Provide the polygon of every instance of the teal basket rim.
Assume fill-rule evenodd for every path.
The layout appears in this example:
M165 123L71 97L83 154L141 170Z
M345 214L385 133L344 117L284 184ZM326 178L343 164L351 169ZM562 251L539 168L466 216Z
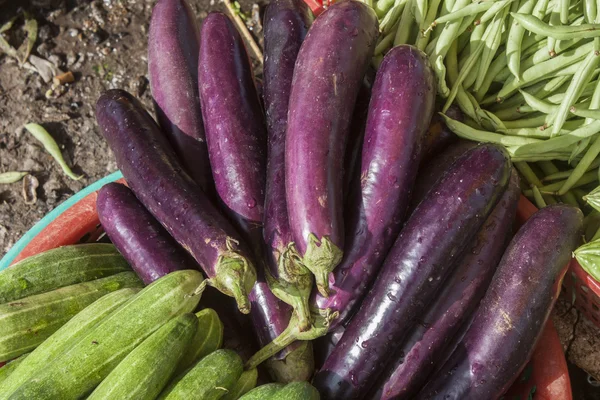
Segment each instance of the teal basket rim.
M76 193L47 214L23 235L12 247L0 261L0 271L8 267L19 254L31 241L35 237L44 229L68 209L90 194L98 190L106 184L123 178L121 171L117 171L95 182Z

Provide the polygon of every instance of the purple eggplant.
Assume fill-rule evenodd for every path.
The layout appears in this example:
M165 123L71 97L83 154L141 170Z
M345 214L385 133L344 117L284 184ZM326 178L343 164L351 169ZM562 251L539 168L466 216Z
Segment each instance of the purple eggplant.
M377 17L373 9L359 1L349 0L333 4L316 19L300 49L294 71L289 103L288 124L286 135L285 168L285 181L289 221L295 238L295 245L306 267L315 275L317 287L324 297L328 295L328 279L330 273L342 259L344 244L343 207L343 165L353 108L364 76L371 58L378 35Z
M429 191L444 174L454 162L466 152L476 146L476 142L460 139L450 145L436 157L432 159L420 167L412 194L408 213L411 214L414 210L425 197Z
M247 313L251 311L248 296L256 280L256 273L242 238L211 202L203 191L183 170L174 152L154 121L138 100L123 90L109 90L99 97L96 106L96 117L102 133L113 151L119 167L131 189L148 210L166 229L198 262L208 277L208 284L235 298L241 312Z
M422 399L466 400L499 399L509 388L525 366L532 353L559 294L563 278L572 257L572 253L581 242L583 227L583 214L579 209L568 205L551 205L535 213L516 234L506 251L469 329L460 344L442 368L428 383L417 398Z
M422 158L421 163L426 163L435 158L449 146L458 140L458 136L451 131L446 125L442 117L438 114L434 113L425 138ZM462 122L464 119L462 112L456 105L452 105L447 111L446 114L457 120Z
M308 329L311 320L308 302L313 281L312 275L302 264L299 256L290 245L294 240L288 218L285 189L285 141L287 124L288 104L294 67L298 52L313 18L310 9L303 0L275 0L267 6L264 19L265 55L264 66L264 100L266 111L268 142L267 180L263 236L266 246L269 273L273 278L270 282L271 289L281 300L293 306L302 329Z
M513 223L520 194L519 179L514 169L508 188L480 230L458 266L452 273L431 305L429 305L423 317L419 317L418 321L401 347L396 359L382 380L377 394L372 399L411 399L422 388L435 368L441 354L445 353L453 338L476 309L489 284L511 236Z
M197 71L198 66L199 33L194 14L186 0L159 0L154 7L149 29L148 48L148 74L158 120L185 169L201 188L212 195L214 190L199 100Z
M366 395L380 373L387 365L402 342L416 318L423 313L455 265L470 239L475 235L506 189L511 171L511 164L507 153L503 148L489 144L476 147L457 160L421 203L408 220L389 253L374 283L357 313L352 318L342 338L313 381L324 399L359 399Z
M105 232L115 246L146 285L163 276L176 270L191 269L198 269L198 265L194 261L143 206L127 186L116 183L109 183L100 189L96 202L99 219Z
M252 245L256 261L257 281L250 293L251 317L259 344L263 346L269 343L286 329L293 311L272 293L266 280L262 226L264 217L266 166L266 135L263 115L254 86L251 67L241 36L228 18L223 13L211 13L203 22L199 64L200 94L211 163L218 195L227 213L248 243ZM279 358L268 363L275 376L282 377L287 376L289 368L298 369L300 373L312 373L312 365L305 362L310 354L306 345L299 344L281 353ZM287 360L293 351L292 357L299 353L304 357ZM225 55L222 49L230 49ZM288 363L282 362L283 357Z
M422 143L433 112L436 92L434 74L424 53L412 46L402 44L389 51L380 66L373 88L367 122L360 178L360 189L351 205L352 212L344 259L329 280L330 294L328 298L317 295L316 304L321 309L328 309L341 315L331 323L330 330L345 321L355 305L360 303L389 250L400 231L409 202L411 190L415 180L421 155Z

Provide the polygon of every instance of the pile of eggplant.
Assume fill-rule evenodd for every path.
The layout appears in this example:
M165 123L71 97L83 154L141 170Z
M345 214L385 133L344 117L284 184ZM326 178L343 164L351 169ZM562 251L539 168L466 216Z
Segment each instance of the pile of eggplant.
M101 95L96 106L97 121L128 184L109 184L100 190L97 209L107 235L146 284L178 269L201 269L217 292L206 296L239 342L253 341L245 327L250 325L261 349L243 356L249 369L265 363L273 381L311 380L324 399L499 399L523 369L550 314L573 250L580 244L582 212L568 205L552 205L536 213L514 236L513 223L520 194L519 179L504 149L495 145L466 142L450 136L435 116L435 78L426 55L411 45L399 45L388 52L376 72L368 70L379 33L376 13L365 3L349 0L336 3L315 19L303 0L275 0L265 9L264 82L259 93L244 43L233 23L223 13L210 13L198 30L192 10L184 0L159 0L154 9L149 31L148 68L157 121L128 92L113 89ZM221 293L235 299L236 311Z

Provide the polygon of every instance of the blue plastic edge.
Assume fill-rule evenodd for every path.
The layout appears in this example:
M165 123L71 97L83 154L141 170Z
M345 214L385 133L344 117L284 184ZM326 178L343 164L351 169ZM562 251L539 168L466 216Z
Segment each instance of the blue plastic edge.
M117 171L97 181L78 192L62 203L46 215L22 236L12 247L0 261L0 271L8 267L18 255L30 242L36 236L52 222L68 209L90 194L98 190L106 184L121 179L123 176L120 171Z

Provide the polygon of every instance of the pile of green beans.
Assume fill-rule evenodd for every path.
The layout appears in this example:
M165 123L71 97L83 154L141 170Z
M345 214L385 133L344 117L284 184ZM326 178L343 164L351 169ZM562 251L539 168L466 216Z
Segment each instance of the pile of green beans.
M540 208L560 201L580 207L587 215L586 240L591 241L575 254L584 268L600 280L600 0L379 0L372 4L380 20L381 33L372 64L377 67L389 49L400 44L412 44L427 54L436 75L438 95L445 101L441 111L448 127L460 137L471 140L501 144L507 149L524 182L523 193ZM444 114L454 102L464 114L464 121L453 120Z

